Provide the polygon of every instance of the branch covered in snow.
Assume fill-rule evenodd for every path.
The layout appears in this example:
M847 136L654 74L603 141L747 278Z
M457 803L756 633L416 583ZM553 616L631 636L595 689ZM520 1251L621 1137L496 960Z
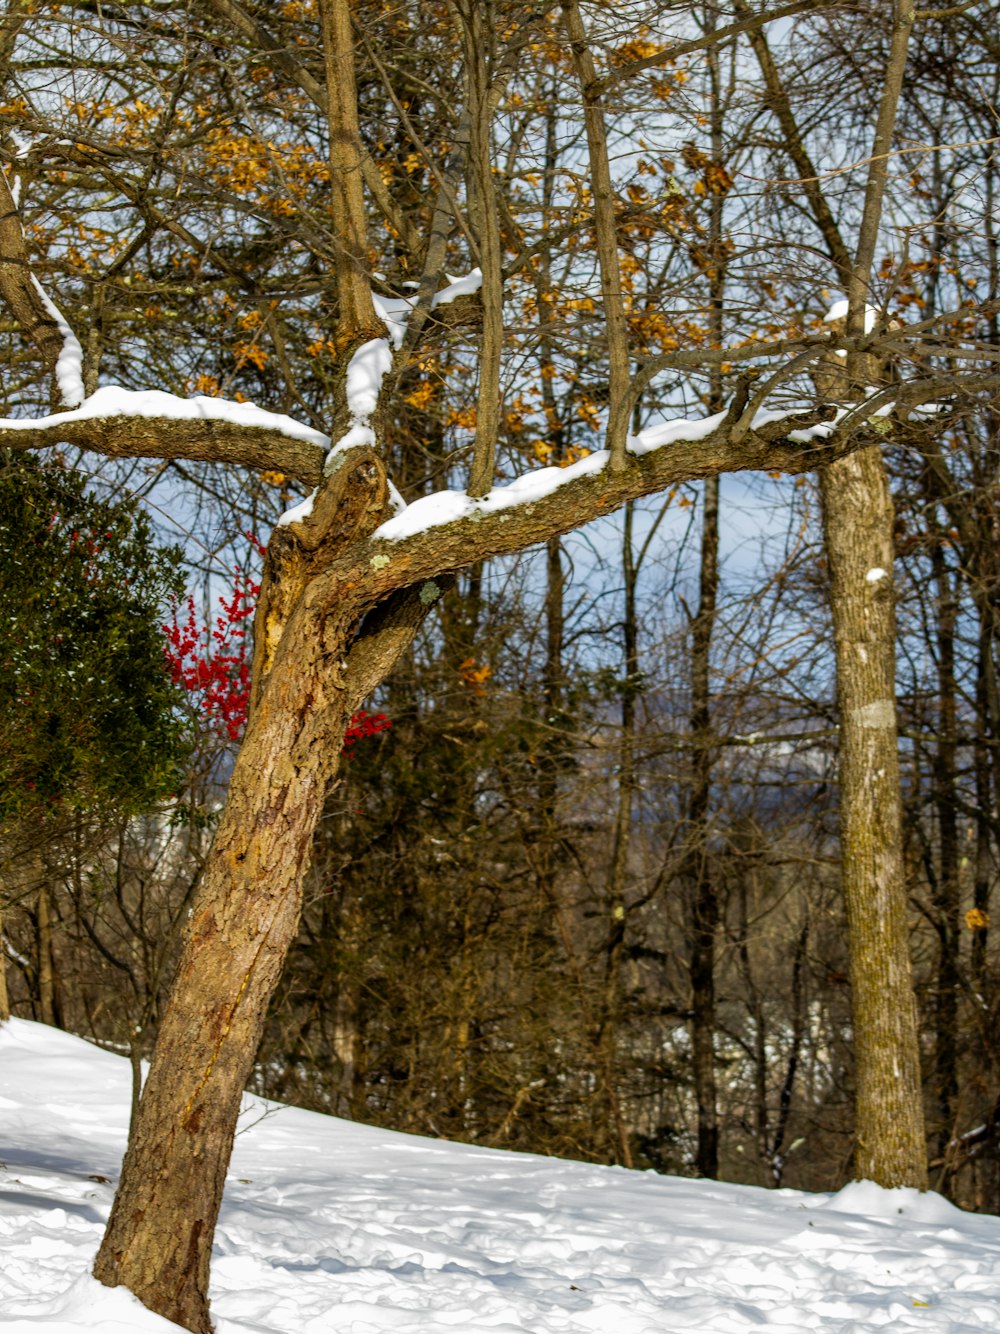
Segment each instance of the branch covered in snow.
M315 596L321 602L337 600L346 587L360 592L365 601L379 600L394 591L466 567L481 560L513 552L570 531L631 501L691 480L733 471L760 470L799 473L812 470L865 445L882 441L881 432L854 417L849 427L829 424L838 410L824 407L813 412L762 417L742 439L734 440L735 414L731 410L700 421L669 422L630 440L624 470L613 474L607 467L608 451L598 451L568 467L537 469L477 500L460 491L444 491L411 503L401 514L386 521L368 539L344 554L316 581Z
M0 419L0 441L12 448L32 448L68 444L113 457L181 459L229 463L254 469L278 471L311 486L318 484L330 440L326 435L287 416L266 411L249 404L211 397L182 398L159 391L132 392L117 386L105 386L85 400L79 408L37 419Z
M7 304L25 334L35 344L47 367L56 375L63 401L71 405L81 403L84 397L82 374L82 349L68 324L32 274L20 217L5 174L0 168L0 295Z

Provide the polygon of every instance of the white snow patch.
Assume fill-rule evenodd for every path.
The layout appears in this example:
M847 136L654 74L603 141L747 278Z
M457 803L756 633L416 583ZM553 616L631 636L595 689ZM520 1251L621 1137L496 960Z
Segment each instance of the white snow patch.
M943 1197L933 1192L921 1192L911 1188L886 1189L866 1179L850 1183L829 1197L820 1207L824 1211L864 1216L869 1219L892 1222L904 1217L921 1222L956 1225L969 1217Z
M279 527L302 521L311 515L316 497L319 489L314 489L310 494L296 505L283 512L276 522L275 526Z
M346 372L346 394L349 412L356 423L366 422L376 408L382 380L392 366L392 352L387 339L381 338L364 343L352 356Z
M840 299L832 304L824 318L824 323L829 323L846 318L848 312L849 304L847 299ZM875 325L878 315L876 309L870 305L866 304L864 330L866 334L871 332Z
M873 567L867 571L865 578L867 582L874 584L886 577L887 572L880 567Z
M695 442L705 439L721 426L727 415L724 411L702 419L677 419L648 427L637 436L629 437L627 448L631 454L642 455L678 441Z
M412 1137L280 1106L246 1095L217 1231L210 1294L217 1334L380 1334L687 1334L744 1334L764 1328L798 1334L962 1334L1000 1328L1000 1219L963 1213L935 1195L855 1183L831 1196L676 1178ZM127 1131L130 1095L129 1062L54 1029L14 1019L0 1028L0 1326L9 1334L165 1334L178 1328L145 1310L122 1289L104 1289L88 1276L111 1203Z
M407 320L415 304L415 298L407 298L385 297L373 292L372 297L376 313L385 325L394 348L398 349L402 344L405 333Z
M435 308L450 303L460 296L474 293L480 290L482 286L482 273L480 268L476 267L464 276L456 277L446 274L447 286L442 289L434 295L432 304Z
M452 490L440 491L411 502L402 513L383 523L373 534L373 538L396 542L422 531L462 519L486 515L514 507L533 504L551 494L557 489L578 477L599 472L605 465L609 456L608 451L597 451L565 468L549 467L532 470L505 486L494 487L484 498L472 499L462 491Z
M86 398L82 375L82 347L69 325L58 308L49 297L35 276L31 274L32 282L48 313L56 323L63 341L63 347L58 358L55 373L63 403L71 407L78 407Z
M376 313L385 325L393 346L397 350L402 344L408 319L417 302L417 297L388 297L373 292L372 297ZM446 274L447 285L432 296L431 303L432 309L448 304L460 296L478 291L482 285L482 273L477 267L465 275L456 278ZM419 287L418 283L406 283L407 287Z

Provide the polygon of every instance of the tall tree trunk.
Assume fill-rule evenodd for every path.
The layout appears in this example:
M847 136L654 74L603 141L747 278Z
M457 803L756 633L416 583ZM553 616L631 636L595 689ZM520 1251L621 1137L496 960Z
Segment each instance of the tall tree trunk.
M688 811L690 850L688 857L689 896L688 925L690 939L691 1031L693 1078L697 1109L696 1169L701 1177L716 1178L719 1170L719 1136L714 1042L715 1030L715 954L720 915L719 895L708 853L708 824L714 755L710 745L711 721L709 666L718 588L719 486L717 477L705 482L698 612L692 626L691 699L691 733L694 746L692 788Z
M36 934L39 1016L42 1023L56 1027L55 970L51 916L51 904L41 859L35 859L32 864L37 886L36 897Z
M621 706L617 764L617 800L611 858L605 889L604 913L606 925L600 1014L596 1037L598 1073L603 1093L604 1122L596 1141L607 1145L612 1159L630 1167L632 1163L629 1133L623 1117L617 1083L618 1028L621 1009L622 967L627 921L625 894L631 839L632 808L636 782L635 769L636 701L639 683L636 602L637 567L633 544L633 504L625 506L622 546L624 588L623 643L624 679L621 692Z
M934 1091L937 1103L937 1148L941 1154L954 1134L954 1121L958 1091L958 1023L960 922L959 841L956 772L957 761L956 722L955 640L957 605L948 570L940 544L932 552L932 566L937 595L938 689L939 702L938 736L933 763L934 801L937 815L939 850L935 902L939 945L935 1013Z
M992 654L992 616L982 602L978 608L978 643L975 697L977 718L974 758L976 805L976 856L974 882L974 916L970 966L970 981L977 1005L981 1010L986 973L990 895L992 872L993 789L987 740L992 734L988 694L988 659Z
M880 451L869 447L822 470L821 487L835 642L840 733L840 811L842 878L850 943L850 969L856 1072L856 1174L886 1187L911 1186L926 1190L927 1178L917 1025L908 942L895 705L895 616L892 571L892 504Z
M0 906L0 1024L10 1018L10 1008L6 977L6 959L3 944L4 917L1 903Z
M857 1173L886 1186L927 1186L916 1013L907 936L895 711L895 622L892 581L892 507L881 451L870 447L821 471L824 529L829 565L841 731L840 757L842 872L848 927L857 1079ZM878 110L857 246L852 259L834 220L762 31L751 38L789 152L802 178L805 198L848 294L847 336L854 341L864 337L874 255L878 241L892 138L914 16L913 0L894 0L889 54ZM879 373L868 354L853 352L845 362L832 359L816 376L820 391L850 398L877 381Z
M688 857L688 927L690 939L691 1037L694 1087L697 1109L696 1169L701 1176L715 1179L719 1171L718 1095L715 1064L716 999L715 994L716 941L720 922L720 899L708 847L708 827L715 753L711 745L712 719L710 681L711 648L716 621L719 578L719 478L714 476L704 483L698 609L692 625L690 727L693 744L691 796L688 811L690 850ZM709 322L712 347L721 348L723 336L726 257L723 232L724 194L713 192L709 206ZM724 152L724 112L718 49L711 49L708 58L711 87L711 141L713 162L722 168ZM709 377L709 412L719 412L723 405L724 389L721 369L714 364ZM710 27L716 27L717 14L713 5L707 15Z

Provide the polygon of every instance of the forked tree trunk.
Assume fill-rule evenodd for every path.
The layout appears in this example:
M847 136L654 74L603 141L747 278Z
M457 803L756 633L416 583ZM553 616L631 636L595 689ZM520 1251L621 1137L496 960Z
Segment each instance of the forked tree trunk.
M313 833L329 783L338 767L346 722L359 701L383 678L410 639L424 609L408 612L384 634L352 642L361 610L350 589L318 606L307 587L283 635L268 680L255 709L229 785L228 798L185 933L182 952L124 1163L121 1181L93 1273L107 1286L125 1285L150 1308L198 1334L211 1331L207 1294L211 1248L243 1092L251 1074L270 999L296 932ZM366 654L349 684L333 664L353 663Z
M842 878L850 942L850 968L856 1076L856 1174L886 1187L928 1187L915 1000L912 985L903 861L895 699L895 616L892 571L892 507L883 460L878 449L868 448L823 469L821 481L836 653L840 738L840 814Z

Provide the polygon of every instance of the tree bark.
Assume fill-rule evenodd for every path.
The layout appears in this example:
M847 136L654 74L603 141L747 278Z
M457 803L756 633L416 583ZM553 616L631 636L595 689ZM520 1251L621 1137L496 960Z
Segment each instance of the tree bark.
M2 903L0 906L0 1024L10 1018L10 1008L6 977L6 959L3 947L3 937L4 919Z
M181 955L107 1229L95 1265L95 1276L109 1286L125 1285L150 1308L198 1334L211 1331L207 1294L211 1246L241 1101L255 1058L269 1002L297 928L313 833L329 782L337 771L346 721L375 679L381 679L412 636L424 609L407 605L395 619L384 613L385 628L359 640L344 677L330 669L330 661L345 661L361 608L347 589L336 600L320 602L307 590L286 628L270 678L253 715L230 782L228 799L185 933Z
M39 1016L42 1023L51 1026L56 1026L55 985L55 967L53 953L50 898L40 863L36 863L39 876L36 899L37 961Z
M895 621L892 582L892 508L881 451L871 447L820 472L835 640L837 687L841 721L840 759L842 871L851 961L853 1023L857 1064L857 1173L885 1185L927 1186L917 1027L907 935L895 710ZM852 259L826 199L762 30L751 32L750 39L789 152L800 174L806 200L848 296L847 335L855 342L863 337L888 169L888 158L914 18L913 0L895 0L890 49L878 110L857 246ZM856 398L877 381L878 370L868 353L853 353L845 360L831 357L816 377L821 392ZM748 6L739 0L736 13L748 17Z
M719 482L717 477L705 482L698 613L692 625L691 694L691 732L694 742L692 788L688 808L688 928L690 937L691 1031L693 1079L697 1109L696 1169L701 1177L714 1178L719 1174L719 1136L714 1042L715 1026L715 951L720 918L719 896L708 854L708 822L714 755L708 743L711 730L710 685L709 668L718 586L718 546Z
M821 484L837 666L837 690L840 724L840 812L842 879L850 941L850 970L856 1070L856 1174L886 1187L928 1187L916 1015L908 944L895 705L895 617L892 575L892 505L881 454L868 448L823 470Z
M960 890L959 871L960 845L956 783L957 763L956 729L957 717L957 683L955 675L955 646L958 606L941 545L932 550L932 570L937 594L938 688L939 702L938 736L933 761L934 799L938 828L938 863L933 894L939 943L935 1013L934 1091L937 1104L937 1153L944 1154L954 1133L954 1120L958 1096L958 1076L960 960Z
M577 0L562 0L563 17L581 90L594 204L594 225L607 341L609 412L607 434L611 471L624 468L629 420L632 409L630 392L628 331L620 268L614 194L605 121L596 68Z

